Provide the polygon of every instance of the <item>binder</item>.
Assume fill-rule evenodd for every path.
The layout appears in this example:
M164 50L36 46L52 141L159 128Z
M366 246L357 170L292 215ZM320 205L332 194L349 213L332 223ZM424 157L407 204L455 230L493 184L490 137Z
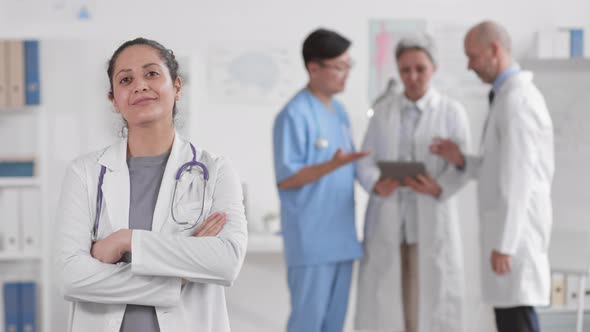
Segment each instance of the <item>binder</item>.
M7 78L8 72L7 48L7 42L0 40L0 109L8 106L8 76Z
M21 41L7 41L8 73L8 107L19 107L24 105L25 101L24 84L25 84L24 53L24 43Z
M561 29L556 31L554 35L553 42L553 58L559 58L564 59L570 57L570 31L567 29Z
M36 284L33 282L20 282L20 299L19 304L20 314L21 332L33 332L37 331L36 326Z
M34 176L35 165L34 160L4 160L0 159L0 177L30 177Z
M20 287L18 283L6 282L3 287L4 299L5 332L20 332L22 327L21 323L20 306Z
M577 28L579 29L571 29L570 32L570 57L574 58L575 57L580 57L580 58L584 57L584 31L585 30Z
M39 64L39 42L34 40L24 41L25 63L25 84L26 88L25 95L25 101L26 105L36 105L40 104L40 87Z
M566 303L566 279L565 275L561 274L552 274L551 279L551 306L564 306Z
M23 251L36 253L40 252L41 247L40 242L41 229L40 218L41 203L39 191L34 188L21 188L20 193L19 207L20 209L20 220L22 228L22 238L21 240Z
M20 223L19 216L19 197L17 189L7 188L0 190L0 231L2 234L2 252L7 253L18 253L21 249Z

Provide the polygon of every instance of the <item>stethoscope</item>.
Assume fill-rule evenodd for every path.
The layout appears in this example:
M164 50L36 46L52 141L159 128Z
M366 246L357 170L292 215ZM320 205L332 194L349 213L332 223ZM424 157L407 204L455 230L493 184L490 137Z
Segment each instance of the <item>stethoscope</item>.
M171 215L174 222L180 225L190 225L183 230L188 230L193 228L198 224L204 213L205 197L206 189L209 178L209 172L207 167L203 163L196 161L196 150L192 143L189 143L192 151L192 160L182 165L178 170L175 176L175 187L174 189L171 207ZM203 172L203 181L204 185L201 206L200 214L194 222L185 222L177 220L174 210L177 188L183 173L193 166L197 166L201 168ZM96 209L96 213L94 225L92 232L92 241L96 241L99 226L102 207L103 196L102 187L104 180L104 176L106 172L106 166L101 166L98 183L98 187Z
M313 116L316 127L316 139L314 145L316 149L321 150L325 149L329 147L329 143L328 139L322 136L320 123L318 118L317 111L315 107L311 96L311 92L307 91L308 93L306 97ZM350 149L352 146L351 139L347 133L347 127L342 123L342 129L344 137L349 139ZM337 113L336 115L341 123L340 117Z

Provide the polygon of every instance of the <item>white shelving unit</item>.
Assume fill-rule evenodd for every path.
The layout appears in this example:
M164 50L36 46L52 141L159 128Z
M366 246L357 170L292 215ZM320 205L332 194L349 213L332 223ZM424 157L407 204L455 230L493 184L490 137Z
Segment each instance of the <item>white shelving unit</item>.
M46 126L47 122L46 111L42 104L7 108L0 107L0 130L5 131L0 144L7 144L0 147L0 158L5 159L15 156L5 152L15 150L17 157L23 155L34 157L34 177L0 177L0 191L5 190L34 189L38 195L38 204L33 203L26 208L38 209L39 218L38 223L39 231L37 241L39 249L34 251L27 250L4 252L0 249L0 293L1 295L4 282L27 281L34 281L36 285L36 305L35 330L39 332L45 332L50 330L50 318L48 313L50 282L49 273L51 264L50 260L49 245L47 240L50 230L48 225L46 177ZM4 298L0 295L0 332L4 331L5 326L4 315ZM9 222L22 222L19 220L0 220L0 234L2 230L2 225ZM42 62L43 42L39 41L39 61ZM26 146L25 153L20 154L22 146ZM6 135L10 135L10 140L5 139ZM5 133L10 130L10 134Z
M36 253L26 253L22 252L24 253L9 253L11 254L4 253L0 253L0 262L17 261L35 261L40 260L42 259L42 255L40 252Z
M25 177L0 177L0 188L13 187L40 187L41 181L39 177L31 177L33 178Z

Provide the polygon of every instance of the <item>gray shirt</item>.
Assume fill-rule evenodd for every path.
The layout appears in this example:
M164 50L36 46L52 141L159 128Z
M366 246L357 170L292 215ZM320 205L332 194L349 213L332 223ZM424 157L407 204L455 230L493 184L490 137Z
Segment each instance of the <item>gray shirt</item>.
M130 179L129 229L152 230L152 225L153 215L169 153L151 157L133 157L128 159L128 164ZM120 332L159 332L160 330L154 306L131 305L127 304Z

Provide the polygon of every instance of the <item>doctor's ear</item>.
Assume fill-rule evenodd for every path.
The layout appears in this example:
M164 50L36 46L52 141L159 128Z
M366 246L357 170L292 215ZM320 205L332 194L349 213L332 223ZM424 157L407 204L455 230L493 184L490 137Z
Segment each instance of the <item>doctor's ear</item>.
M490 46L493 56L498 56L499 52L501 48L501 47L498 41L493 41L490 45Z
M321 67L319 63L315 62L309 62L306 64L306 68L310 76L314 75L320 68Z
M175 96L175 100L177 101L180 99L182 87L182 79L179 77L177 77L174 83L174 87L176 91Z
M115 112L120 113L118 109L118 106L115 99L113 94L111 90L108 94L108 98L112 104L115 110Z

